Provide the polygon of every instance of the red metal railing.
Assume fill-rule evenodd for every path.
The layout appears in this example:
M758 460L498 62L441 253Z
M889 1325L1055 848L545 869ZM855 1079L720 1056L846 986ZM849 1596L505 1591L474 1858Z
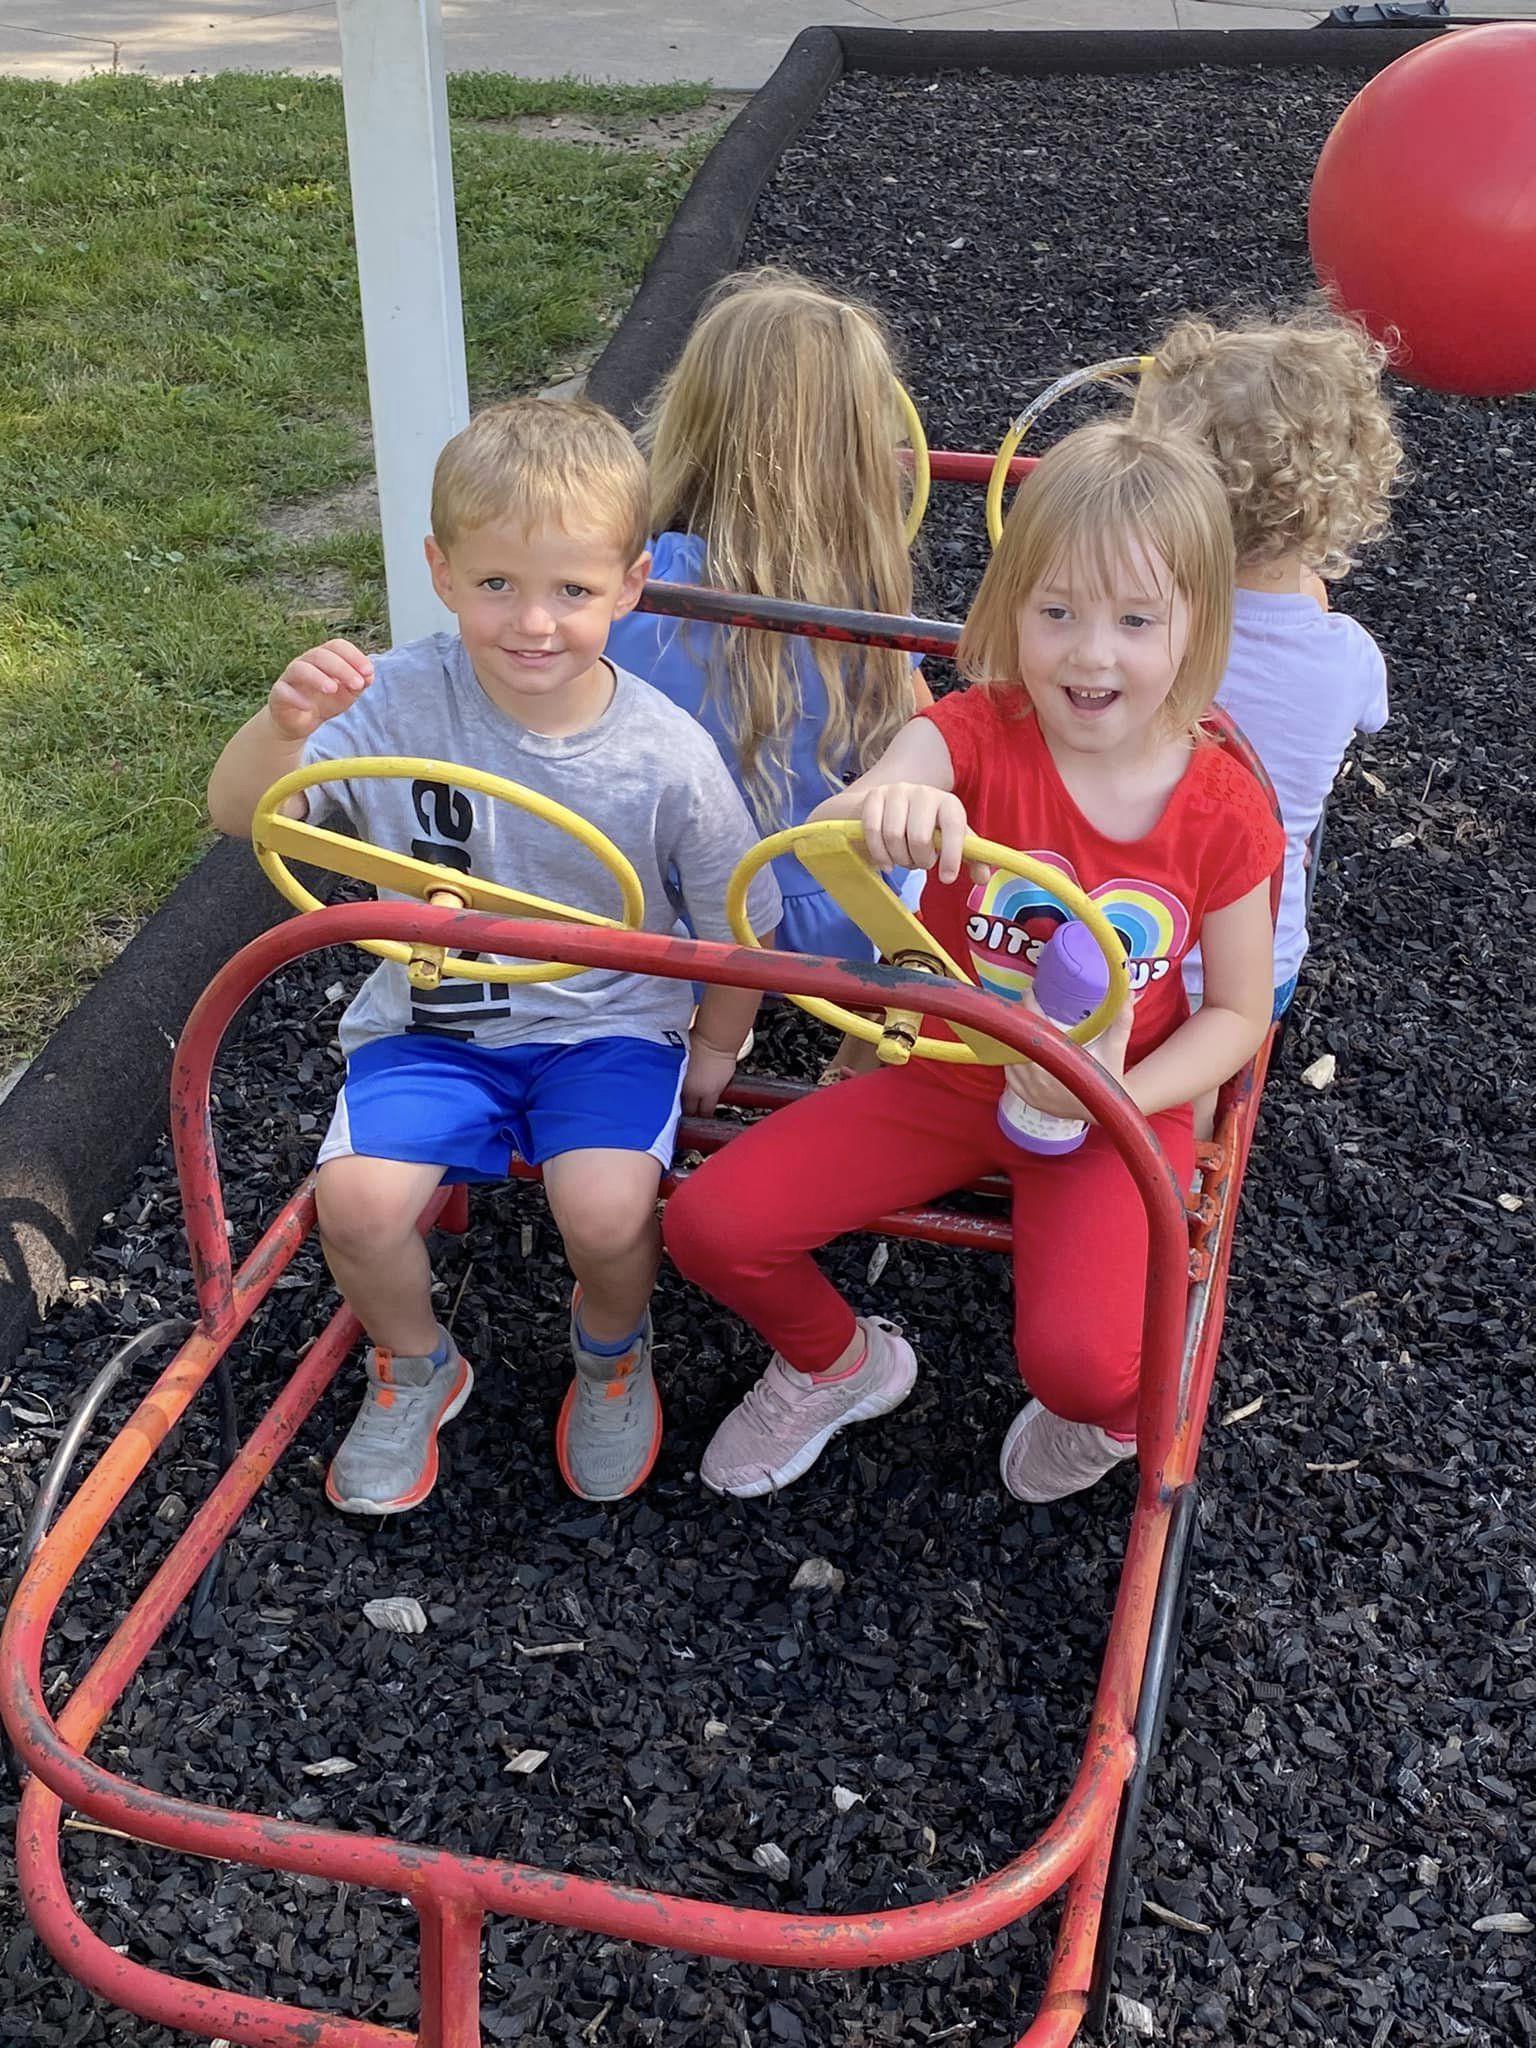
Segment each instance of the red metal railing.
M1189 1247L1183 1197L1172 1168L1128 1099L1091 1059L1016 1007L956 983L787 954L398 904L325 908L262 936L227 965L198 1002L180 1044L173 1083L173 1131L202 1322L85 1480L27 1570L0 1637L0 1711L29 1771L18 1830L18 1866L27 1913L60 1965L110 2001L163 2025L267 2048L479 2048L479 1954L483 1915L496 1912L744 1962L845 1970L930 1956L1007 1927L1065 1886L1066 1898L1043 2003L1019 2048L1069 2043L1081 2022L1090 1980L1116 1812L1135 1749L1132 1732L1173 1491L1193 1466L1220 1323L1220 1291L1208 1286L1197 1341L1185 1352ZM293 1196L238 1271L232 1269L210 1117L211 1066L230 1019L269 974L318 947L380 937L806 995L866 1009L871 1001L983 1028L1067 1083L1104 1126L1133 1177L1148 1215L1149 1253L1139 1417L1140 1485L1081 1767L1056 1819L1030 1848L989 1878L921 1906L843 1917L748 1910L220 1809L155 1793L92 1762L85 1751L177 1609L317 1402L360 1333L348 1309L338 1310L56 1718L44 1699L41 1658L48 1627L74 1572L142 1471L302 1243L315 1215L309 1182ZM409 1897L421 1918L421 2023L413 2034L185 1982L117 1954L75 1911L59 1866L59 1824L64 1803L126 1835L173 1850L374 1887ZM1221 1130L1229 1181L1212 1257L1223 1279L1232 1205L1258 1092L1231 1091Z

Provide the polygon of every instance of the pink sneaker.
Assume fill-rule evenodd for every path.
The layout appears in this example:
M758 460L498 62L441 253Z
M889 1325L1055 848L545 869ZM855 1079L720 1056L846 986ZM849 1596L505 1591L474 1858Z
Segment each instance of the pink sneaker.
M714 1491L738 1497L757 1497L777 1490L804 1475L836 1433L846 1426L885 1415L907 1398L915 1382L917 1368L914 1350L890 1323L880 1318L859 1318L866 1341L866 1355L856 1370L830 1383L796 1370L775 1353L761 1379L716 1430L700 1464L700 1478Z
M1090 1488L1119 1463L1136 1455L1135 1441L1119 1441L1095 1425L1073 1422L1056 1415L1032 1399L1015 1419L1004 1438L1000 1458L1001 1477L1008 1492L1018 1500L1034 1504L1049 1503Z

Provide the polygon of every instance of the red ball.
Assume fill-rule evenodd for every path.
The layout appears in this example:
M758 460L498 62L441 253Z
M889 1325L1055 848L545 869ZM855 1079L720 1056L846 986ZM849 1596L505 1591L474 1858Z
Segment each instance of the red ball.
M1495 397L1536 390L1536 21L1455 30L1417 48L1381 71L1346 108L1321 152L1311 190L1307 231L1315 271L1332 300L1393 348L1399 374L1433 390Z

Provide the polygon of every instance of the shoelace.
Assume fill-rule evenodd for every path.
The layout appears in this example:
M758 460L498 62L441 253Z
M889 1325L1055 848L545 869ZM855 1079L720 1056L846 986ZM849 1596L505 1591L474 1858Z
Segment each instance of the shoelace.
M415 1402L433 1391L436 1375L425 1387L394 1381L387 1384L394 1399L387 1409L375 1396L378 1390L374 1383L370 1383L369 1398L359 1417L352 1440L355 1445L392 1447L410 1434Z
M577 1373L578 1404L585 1422L599 1432L621 1434L627 1424L642 1374L633 1365L608 1380L596 1380L583 1373Z
M745 1395L741 1404L742 1413L771 1433L782 1422L792 1419L800 1402L816 1391L815 1385L808 1375L796 1375L805 1382L805 1391L798 1390L800 1401L791 1398L789 1388L795 1382L785 1380L792 1369L781 1365L778 1373L764 1375Z

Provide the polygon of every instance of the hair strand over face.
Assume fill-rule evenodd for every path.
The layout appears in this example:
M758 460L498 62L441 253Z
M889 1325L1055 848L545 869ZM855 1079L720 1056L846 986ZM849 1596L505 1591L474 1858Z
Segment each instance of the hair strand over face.
M1212 702L1226 667L1231 633L1235 563L1230 521L1216 469L1198 446L1186 438L1148 433L1122 420L1084 426L1054 445L1020 487L963 629L956 662L969 681L1019 689L1019 619L1029 598L1066 559L1082 565L1100 588L1108 588L1138 551L1161 561L1190 610L1189 636L1163 715L1171 730L1193 730Z

